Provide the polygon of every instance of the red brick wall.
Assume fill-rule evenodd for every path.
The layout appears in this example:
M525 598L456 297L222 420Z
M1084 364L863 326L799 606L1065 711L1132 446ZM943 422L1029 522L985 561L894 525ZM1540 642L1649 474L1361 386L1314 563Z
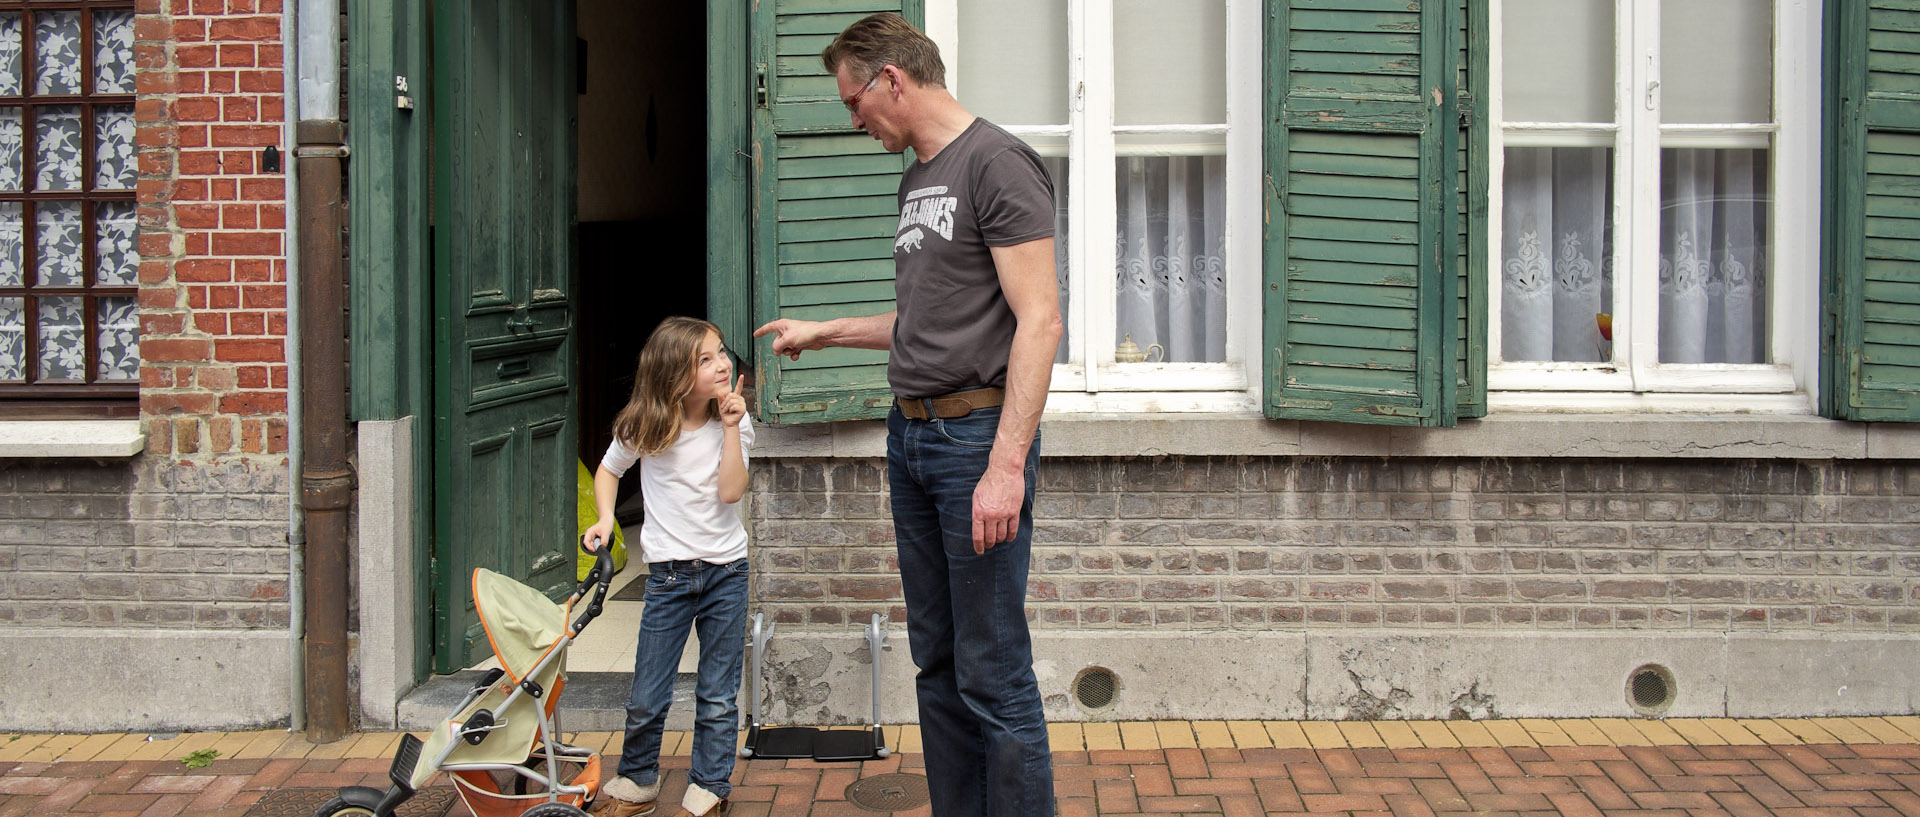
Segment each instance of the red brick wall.
M137 0L138 107L141 347L141 409L150 453L186 460L214 460L232 456L285 454L286 440L286 175L292 156L283 139L281 0ZM264 147L281 151L281 172L266 173L260 166Z

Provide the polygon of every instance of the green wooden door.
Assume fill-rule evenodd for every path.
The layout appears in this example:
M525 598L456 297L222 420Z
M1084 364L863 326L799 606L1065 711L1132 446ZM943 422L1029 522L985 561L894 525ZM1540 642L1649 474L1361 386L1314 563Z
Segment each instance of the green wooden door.
M491 654L470 599L470 573L481 566L514 577L558 599L573 577L574 487L577 449L572 324L575 217L575 119L576 97L574 5L544 0L437 0L435 7L435 429L433 573L436 671L450 673Z
M1827 132L1825 251L1826 295L1822 408L1825 416L1862 421L1920 421L1920 0L1831 0L1826 4Z
M906 157L885 152L874 139L853 128L832 76L823 69L819 54L845 26L875 11L898 11L917 25L922 23L921 0L774 0L757 4L750 19L750 56L756 90L752 122L754 159L753 252L756 324L782 317L815 320L882 313L893 310L893 241L898 219L897 188ZM798 362L771 355L771 337L757 343L755 360L760 376L758 418L784 423L883 417L891 401L885 377L885 352L836 348L804 354Z
M1272 6L1267 17L1265 408L1269 417L1410 425L1452 425L1457 417L1484 411L1484 374L1471 370L1477 357L1484 369L1484 315L1475 315L1474 278L1484 276L1484 262L1471 259L1485 217L1469 218L1475 196L1484 203L1485 188L1467 183L1473 141L1485 124L1473 122L1471 87L1485 83L1473 61L1466 2L1405 0L1292 0Z

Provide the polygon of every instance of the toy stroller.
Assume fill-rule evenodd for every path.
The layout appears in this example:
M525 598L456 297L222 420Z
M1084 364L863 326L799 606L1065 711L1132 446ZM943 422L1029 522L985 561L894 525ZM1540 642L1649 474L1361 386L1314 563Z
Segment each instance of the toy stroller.
M600 756L594 751L561 743L555 713L565 682L565 658L568 646L601 611L613 570L609 547L598 549L595 564L564 605L555 604L533 588L487 569L474 570L471 594L491 645L503 668L490 670L472 687L456 710L423 741L411 734L403 735L389 772L393 785L384 793L368 787L343 787L338 796L315 811L316 817L363 815L389 816L439 771L447 771L464 803L476 817L579 817L596 796L600 780ZM575 605L586 597L590 587L593 595L583 614L568 627L567 621ZM514 791L508 794L494 777L496 771L514 774Z

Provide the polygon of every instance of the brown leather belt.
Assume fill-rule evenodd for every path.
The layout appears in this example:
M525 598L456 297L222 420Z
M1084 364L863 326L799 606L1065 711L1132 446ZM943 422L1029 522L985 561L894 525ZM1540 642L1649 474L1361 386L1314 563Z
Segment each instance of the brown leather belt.
M914 399L896 397L894 404L906 417L917 420L927 420L931 418L952 419L965 416L974 410L1000 406L1004 403L1005 395L1004 389L996 387L960 391L934 397Z

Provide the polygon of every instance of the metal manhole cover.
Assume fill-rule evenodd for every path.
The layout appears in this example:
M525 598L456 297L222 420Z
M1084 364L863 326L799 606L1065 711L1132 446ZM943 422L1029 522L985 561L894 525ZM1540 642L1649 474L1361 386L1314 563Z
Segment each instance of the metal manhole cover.
M847 788L846 796L849 801L862 808L874 811L887 812L911 810L927 805L930 801L926 777L916 774L892 773L878 775L858 780Z
M245 812L245 817L313 817L317 809L338 795L338 790L329 788L292 788L270 791ZM451 787L441 786L421 790L396 810L397 817L443 817L457 798L457 791Z

